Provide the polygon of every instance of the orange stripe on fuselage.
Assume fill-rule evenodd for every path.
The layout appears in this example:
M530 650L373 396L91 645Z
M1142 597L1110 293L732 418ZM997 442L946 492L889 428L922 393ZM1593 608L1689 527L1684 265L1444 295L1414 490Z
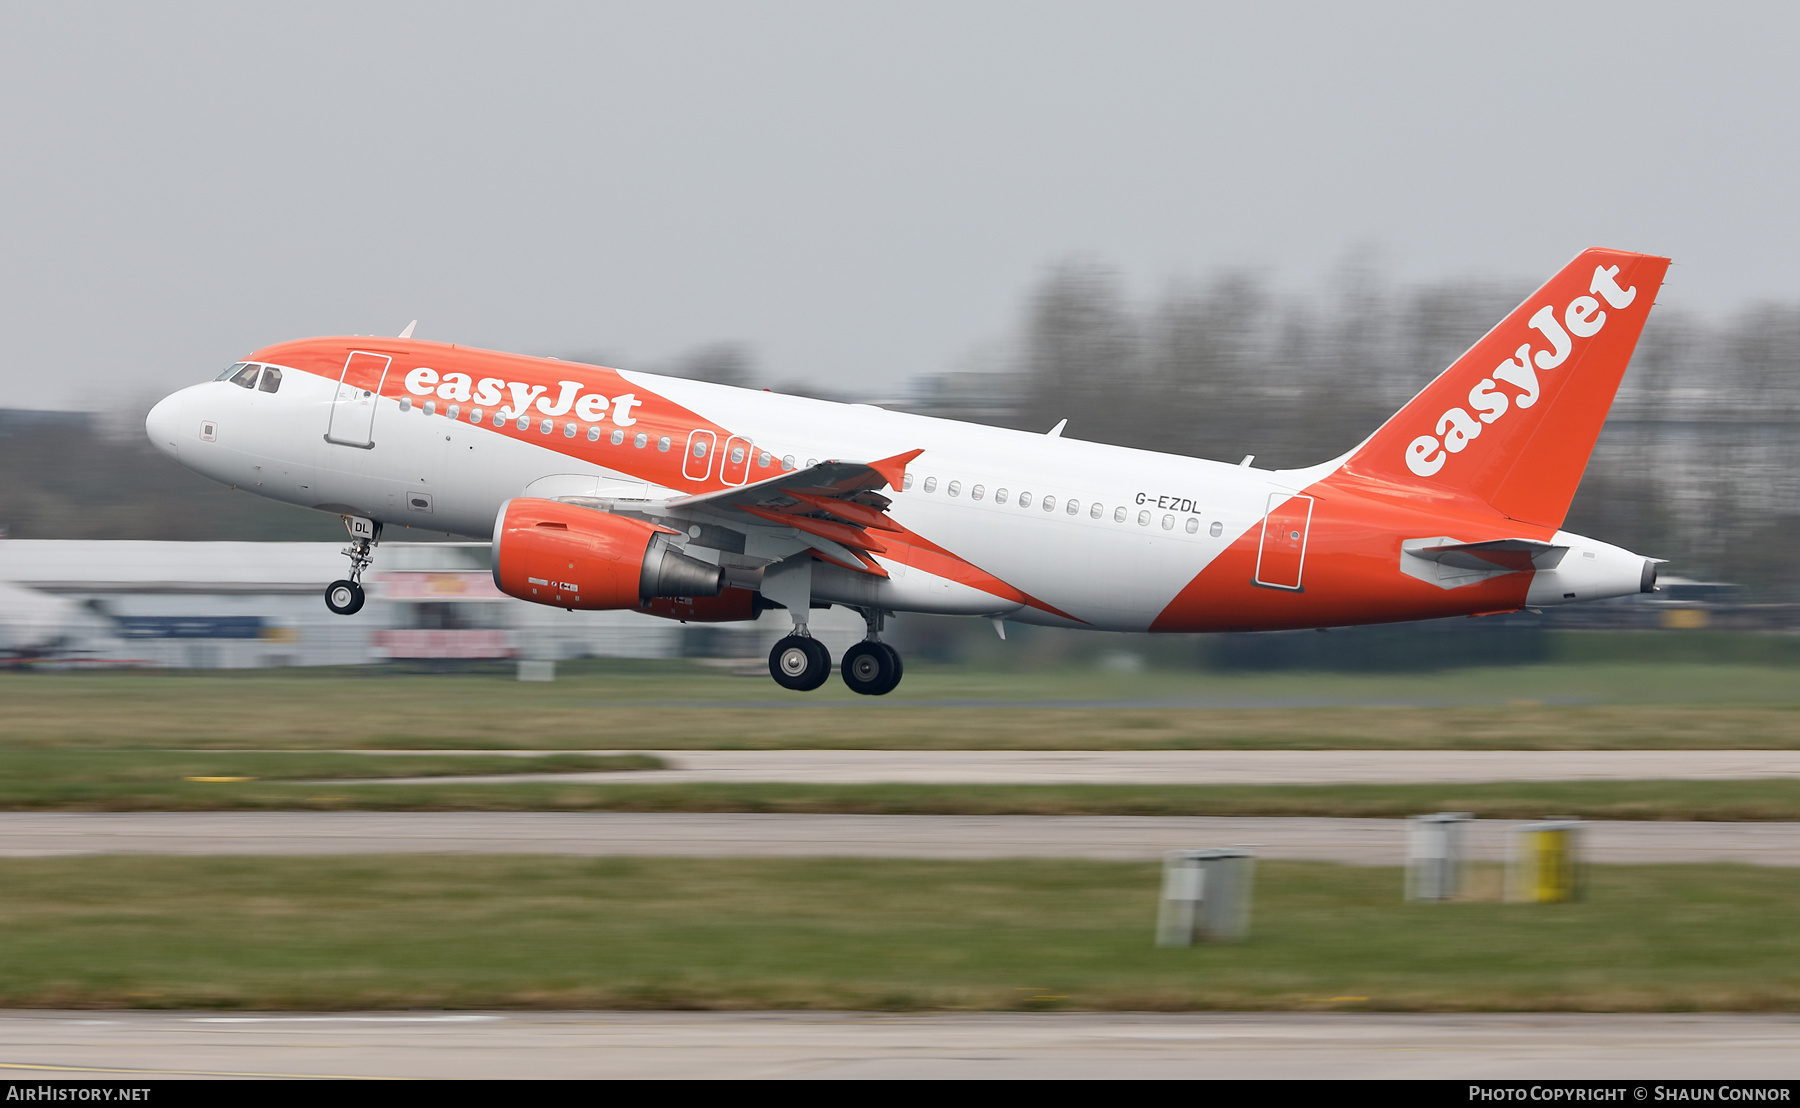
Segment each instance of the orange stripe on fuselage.
M658 394L628 381L614 369L431 342L365 337L330 337L282 343L256 351L251 360L272 362L338 382L351 351L365 351L393 356L379 394L393 400L410 396L416 406L433 401L437 414L427 417L417 408L399 418L443 418L449 404L457 404L459 423L469 423L470 409L481 407L483 429L664 487L699 493L728 487L719 477L719 454L732 432ZM717 439L709 445L705 480L690 479L683 470L692 431L711 431ZM454 373L468 376L471 392L484 381L498 381L499 403L453 398L443 378ZM515 401L511 383L526 385L530 397L528 429L517 428L517 413L495 428L494 413ZM434 370L440 379L429 395L408 391L407 374L420 367ZM574 409L583 396L606 397L602 419L582 419ZM555 407L565 381L579 383L568 410L554 416L545 414L542 407ZM603 430L599 441L588 442L586 430L595 425ZM615 446L609 439L614 428L625 431L625 441ZM633 444L637 433L646 434L646 445L640 449ZM565 436L565 425L576 423L575 438ZM670 439L668 451L657 449L662 437ZM552 420L551 433L542 433L543 420Z
M886 547L883 557L991 594L1014 603L1023 604L1077 623L1086 622L1028 594L903 526L896 524L898 531L883 537Z
M1533 572L1515 572L1447 590L1401 572L1402 541L1448 534L1465 543L1505 538L1551 539L1555 530L1509 520L1473 499L1439 495L1421 498L1416 489L1400 500L1396 488L1338 472L1305 489L1302 495L1314 497L1300 591L1257 586L1254 581L1262 532L1260 521L1196 575L1150 625L1153 632L1260 631L1404 621L1516 610L1524 606Z

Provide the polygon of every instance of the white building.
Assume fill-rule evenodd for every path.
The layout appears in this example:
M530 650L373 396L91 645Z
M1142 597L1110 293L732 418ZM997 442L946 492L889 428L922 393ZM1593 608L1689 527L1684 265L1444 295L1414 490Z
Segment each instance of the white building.
M368 604L354 617L333 616L324 605L323 588L348 572L339 544L50 540L0 540L0 656L45 658L80 663L206 668L365 664L400 659L564 659L582 657L664 658L690 654L757 659L791 626L784 612L769 612L756 623L694 627L633 612L569 612L509 599L493 587L486 543L383 543L367 576ZM851 613L831 612L828 623L815 622L837 653L861 636L861 622Z

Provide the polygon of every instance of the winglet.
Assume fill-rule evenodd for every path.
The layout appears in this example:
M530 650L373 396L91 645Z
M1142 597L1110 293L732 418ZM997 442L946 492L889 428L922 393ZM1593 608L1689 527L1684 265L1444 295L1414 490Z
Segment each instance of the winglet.
M892 489L899 490L903 488L906 465L925 451L921 448L866 464L882 477Z
M405 329L400 333L398 337L404 339L412 339L418 320L415 319L407 325Z

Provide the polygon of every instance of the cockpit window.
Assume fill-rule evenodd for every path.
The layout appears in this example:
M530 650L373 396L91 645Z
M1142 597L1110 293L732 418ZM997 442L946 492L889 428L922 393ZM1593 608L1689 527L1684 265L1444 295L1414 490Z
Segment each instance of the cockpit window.
M223 381L231 378L245 367L246 363L233 363L224 369L215 377L214 381Z
M279 368L272 366L265 366L258 386L261 392L274 393L279 390L282 378L282 372Z
M232 383L246 389L251 389L255 387L260 366L252 363L246 365L237 373L229 379Z

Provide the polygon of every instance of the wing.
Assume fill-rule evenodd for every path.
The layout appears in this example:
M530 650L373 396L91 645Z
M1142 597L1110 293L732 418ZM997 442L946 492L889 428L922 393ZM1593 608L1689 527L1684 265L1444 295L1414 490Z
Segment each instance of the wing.
M675 520L703 529L697 540L707 542L706 528L713 527L743 535L743 554L752 561L772 561L806 549L846 568L886 578L887 573L868 553L887 550L879 534L902 530L885 515L892 502L877 490L904 486L906 464L924 452L920 449L871 462L829 460L739 487L659 501L590 497L561 497L568 501L662 521Z

